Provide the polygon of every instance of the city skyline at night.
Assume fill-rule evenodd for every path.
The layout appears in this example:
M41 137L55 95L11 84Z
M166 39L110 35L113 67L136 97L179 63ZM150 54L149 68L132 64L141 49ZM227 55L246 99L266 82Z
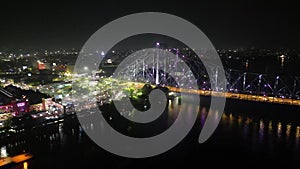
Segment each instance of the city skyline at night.
M257 167L264 168L297 168L300 163L300 63L299 23L296 6L287 1L278 2L253 0L207 1L175 1L165 2L152 0L132 3L112 1L84 2L5 2L1 4L0 13L0 168L9 169L76 169L101 167L105 168L139 168L148 169L165 167L172 168L190 168L194 167L229 168Z

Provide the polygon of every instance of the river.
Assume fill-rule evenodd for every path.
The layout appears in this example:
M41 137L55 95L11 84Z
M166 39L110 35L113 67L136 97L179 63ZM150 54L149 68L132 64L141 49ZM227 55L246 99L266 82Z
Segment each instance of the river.
M1 155L13 155L24 151L32 153L34 158L26 163L28 169L81 168L158 168L164 166L170 168L178 167L195 168L202 168L207 165L211 168L219 166L226 168L236 168L253 167L268 168L272 167L295 168L300 165L300 117L299 110L289 106L257 105L252 105L252 103L242 103L232 100L227 102L221 121L214 134L203 144L198 143L199 134L204 123L210 106L204 105L199 106L199 110L198 117L190 133L177 145L172 149L164 153L154 157L139 159L124 158L110 153L97 146L84 132L82 127L66 122L60 124L58 132L39 137L33 136L21 138L17 141L13 142L9 144L1 145ZM130 135L131 131L135 131L133 135L140 137L144 137L161 133L171 125L177 115L178 108L182 107L197 106L186 103L180 106L171 102L166 112L166 118L156 124L152 128L148 126L141 127L137 127L138 125L131 126L131 130L123 130ZM11 165L8 167L18 169L24 168L24 162L17 165ZM113 123L114 126L119 123Z

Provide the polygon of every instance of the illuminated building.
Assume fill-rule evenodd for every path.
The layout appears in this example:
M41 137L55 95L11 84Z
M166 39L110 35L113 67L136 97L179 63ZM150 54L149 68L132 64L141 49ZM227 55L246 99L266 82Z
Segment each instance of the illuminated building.
M37 62L37 66L38 70L45 70L46 68L46 67L45 63L42 62L38 60Z

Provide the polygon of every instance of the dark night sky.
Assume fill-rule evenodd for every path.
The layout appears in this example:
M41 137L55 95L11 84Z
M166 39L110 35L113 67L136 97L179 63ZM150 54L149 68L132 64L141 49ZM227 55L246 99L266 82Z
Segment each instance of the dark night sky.
M138 12L155 11L170 13L186 19L195 24L206 34L217 48L263 47L268 48L298 48L299 26L297 16L289 2L285 0L283 3L265 2L258 0L238 2L240 1L221 1L209 2L199 1L196 3L185 1L164 3L157 1L139 1L139 3L112 2L84 3L86 1L69 3L42 3L38 4L34 3L20 4L16 1L1 5L0 10L1 21L0 28L0 48L19 49L17 48L30 49L65 49L75 48L80 49L86 40L98 29L105 24L122 16Z

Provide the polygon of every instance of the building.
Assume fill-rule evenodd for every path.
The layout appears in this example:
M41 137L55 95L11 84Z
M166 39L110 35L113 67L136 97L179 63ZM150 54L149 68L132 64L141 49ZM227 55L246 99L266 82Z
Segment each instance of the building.
M17 98L10 92L3 88L0 88L0 114L4 114L9 113L15 116L23 113L28 113L30 110L30 105L29 101L25 96L22 98Z
M48 104L52 104L52 98L45 94L41 93L37 91L36 92L32 90L23 90L17 87L10 85L9 85L4 88L0 88L0 116L3 116L9 114L13 116L21 115L25 113L27 113L31 111L41 111L45 110L49 108Z

